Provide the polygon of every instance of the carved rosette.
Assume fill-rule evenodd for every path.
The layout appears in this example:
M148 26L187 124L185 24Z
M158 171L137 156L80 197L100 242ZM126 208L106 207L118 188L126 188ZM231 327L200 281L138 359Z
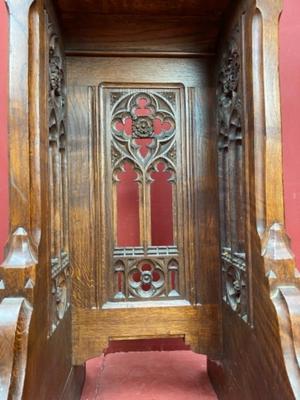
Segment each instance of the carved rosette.
M65 93L64 62L63 53L59 39L53 24L49 21L48 26L49 66L48 91L49 138L49 194L51 206L51 289L50 301L51 305L50 310L50 334L54 331L64 315L70 304L70 289L71 285L69 256L68 253L68 233L67 194L68 190L67 171L66 139L65 122Z
M175 115L173 109L163 96L156 93L148 93L138 92L138 93L123 95L117 100L112 109L112 151L121 155L117 160L114 157L113 164L114 169L120 168L125 161L131 161L141 172L148 171L158 160L162 160L167 164L170 169L175 170L175 165L168 155L169 150L174 147L175 139ZM149 139L144 144L138 139Z
M145 260L133 266L130 270L128 280L130 294L134 296L145 298L151 297L158 296L163 292L165 286L165 282L163 270L158 263L154 263L150 260Z
M176 258L164 257L158 258L136 258L138 259L130 258L117 259L114 264L115 283L114 286L114 299L119 301L121 300L148 299L157 298L161 299L166 298L180 298L178 282L179 265Z
M149 117L137 117L133 119L133 137L138 138L142 138L153 137L154 131L153 122L153 118Z

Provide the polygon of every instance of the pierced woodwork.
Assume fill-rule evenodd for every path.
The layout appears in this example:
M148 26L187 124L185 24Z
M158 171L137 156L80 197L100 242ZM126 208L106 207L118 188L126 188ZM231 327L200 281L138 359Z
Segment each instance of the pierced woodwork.
M178 215L177 206L181 180L177 162L176 154L181 142L180 135L180 123L178 90L171 91L133 88L129 91L122 88L110 91L111 135L111 152L112 195L114 204L112 220L114 228L112 234L114 238L113 260L114 276L118 283L114 285L115 293L109 297L113 300L139 300L153 298L180 298L185 294L181 292L184 282L180 282L184 275L183 253L178 249L182 247L182 240L178 233L181 220ZM176 269L172 272L177 276L171 279L172 285L168 284L168 271L169 255L175 255Z
M157 261L155 264L150 260L143 260L137 263L135 261L129 268L129 275L128 279L129 287L129 293L134 296L143 298L147 297L152 297L160 295L163 291L165 286L165 279L163 269Z
M241 46L241 29L238 25L225 47L221 61L221 67L219 75L217 97L218 95L219 153L219 174L220 208L221 248L223 291L223 299L243 320L248 321L248 267L246 259L245 232L245 182L244 178L245 170L244 153L245 149L244 142L245 130L243 120L243 106L242 102L243 90L242 71Z
M51 241L51 264L50 333L53 333L59 323L63 318L70 304L70 268L68 244L68 181L66 143L65 114L65 86L63 53L58 35L55 31L53 23L48 18L49 73L48 111L49 115L49 192L51 207L50 219L51 223L50 231Z
M155 0L151 2L129 1L7 0L10 32L10 219L12 232L5 262L0 271L0 342L0 378L5 398L79 398L83 376L71 369L104 350L110 340L181 337L195 350L209 355L209 374L221 399L266 398L291 400L299 397L299 275L282 222L284 218L282 184L278 68L276 47L281 0L233 1ZM70 271L69 252L72 260L72 315L68 307L70 300ZM220 200L220 235L218 231L218 196ZM222 274L224 302L219 301ZM219 186L217 182L217 153L219 157ZM68 114L66 108L65 86L68 90ZM67 167L70 171L70 193L68 189ZM68 207L70 211L70 233L68 229Z
M155 56L146 58L67 58L68 80L68 134L70 170L77 172L70 174L70 224L72 264L72 296L74 315L74 363L78 363L97 354L114 337L128 339L147 336L152 338L165 335L161 316L174 308L172 335L192 337L193 350L211 347L214 353L219 345L218 338L219 320L218 316L219 284L218 224L214 213L217 206L217 195L214 108L207 100L213 93L210 76L214 63L212 59L186 59L162 58ZM174 172L165 169L167 160L159 160L156 170L149 170L149 181L141 179L145 170L155 157L147 147L162 133L163 128L166 141L153 149L175 166ZM192 314L208 322L202 327L206 333L194 341L194 322L188 322ZM133 133L133 119L149 118L143 129L153 126L148 132L149 137L140 137L140 132ZM167 136L170 124L155 117L162 110L176 128ZM82 324L102 332L92 337L81 332ZM143 213L142 185L149 189L147 193L147 214ZM134 329L142 318L148 319L153 316L144 331ZM118 328L113 331L107 317L117 319ZM160 107L155 106L157 100L149 102L145 96L159 97ZM143 263L152 266L151 271L141 271ZM114 171L123 156L123 169ZM146 249L141 239L142 235L147 238ZM114 110L118 111L118 119L114 121ZM211 312L215 317L213 321L208 319ZM185 315L189 306L194 311ZM112 64L119 71L116 77ZM147 232L145 228L144 214L147 219ZM133 98L140 97L137 105ZM84 73L88 67L90 74ZM137 143L140 149L133 147Z

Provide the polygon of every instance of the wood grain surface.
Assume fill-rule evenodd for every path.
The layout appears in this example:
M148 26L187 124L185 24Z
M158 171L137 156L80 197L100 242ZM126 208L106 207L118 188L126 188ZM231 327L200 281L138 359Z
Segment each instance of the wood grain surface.
M281 0L197 1L127 1L7 0L10 22L9 109L10 201L10 238L6 251L6 260L0 268L0 367L4 399L79 399L84 375L84 362L104 350L112 340L176 337L184 338L194 351L209 354L209 374L220 399L296 399L300 397L299 376L299 276L284 227L281 132L278 69L278 21L282 6ZM102 88L135 89L139 87L151 89L180 87L181 131L184 144L181 149L179 172L185 179L180 190L183 245L186 271L181 297L175 301L159 299L117 302L111 299L112 283L110 279L112 230L106 219L114 205L109 196L108 175L103 165L111 155L101 144L110 123L108 114L103 113ZM69 236L66 228L59 229L67 219L66 150L68 154L69 200ZM53 248L61 262L69 249L71 274L64 271L65 264L57 262ZM69 298L71 277L73 288Z

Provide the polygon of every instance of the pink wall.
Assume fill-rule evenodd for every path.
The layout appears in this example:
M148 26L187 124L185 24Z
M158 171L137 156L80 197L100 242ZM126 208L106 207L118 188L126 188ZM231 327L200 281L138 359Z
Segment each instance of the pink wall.
M284 0L284 11L281 18L280 31L280 65L282 112L283 138L284 176L285 199L286 209L286 224L288 233L292 240L292 248L296 255L297 264L300 268L300 0Z
M286 223L288 232L292 240L292 247L297 257L298 264L300 267L300 0L284 0L284 10L281 21L280 30L280 62L281 84L283 123L284 177L286 212ZM7 176L7 18L4 0L0 0L0 250L6 242L8 227L8 199Z

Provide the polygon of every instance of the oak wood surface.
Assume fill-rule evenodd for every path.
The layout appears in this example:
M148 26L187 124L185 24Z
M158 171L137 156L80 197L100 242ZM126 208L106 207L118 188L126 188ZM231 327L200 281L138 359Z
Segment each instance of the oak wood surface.
M88 358L97 356L108 347L110 341L119 340L164 338L171 337L183 337L186 343L195 352L214 354L218 354L220 345L219 324L220 323L218 309L217 305L205 305L203 306L184 306L178 307L174 306L170 307L163 306L157 307L150 306L146 308L133 308L130 310L124 308L104 310L100 313L96 310L88 310L80 308L76 308L73 315L74 327L74 333L73 362L77 365L81 364Z
M15 347L6 349L14 360L14 368L8 378L9 369L6 370L6 378L11 380L10 392L3 398L27 399L40 398L59 399L71 368L70 313L62 323L59 330L49 339L49 302L53 297L50 281L50 252L49 199L45 184L48 180L48 42L48 28L44 9L45 5L43 1L7 1L10 30L10 48L9 79L10 94L9 105L10 201L10 236L6 250L6 258L0 268L1 308L4 314L11 310L9 304L16 297L19 302L25 297L31 311L31 317L22 314L19 322L17 312L11 312L11 317L15 319L11 324L11 329L16 325L17 329L14 335ZM5 330L1 327L1 346L4 346ZM47 4L47 11L55 19L51 5ZM10 365L5 355L0 362ZM51 374L45 373L49 369Z
M28 337L30 321L31 321L32 308L25 298L20 297L18 298L5 298L0 305L0 389L1 387L0 396L1 400L9 398L21 399L23 395L25 377L27 370L28 348Z
M119 337L131 338L137 322L145 315L152 315L156 308L144 309L125 308L121 311L115 309L110 312L101 310L111 286L110 269L111 230L105 227L105 216L111 212L111 201L106 180L102 178L108 174L102 169L109 152L99 146L97 122L109 117L109 114L99 112L99 103L93 104L93 96L98 96L98 86L104 81L103 87L124 88L134 85L139 88L167 88L179 83L185 85L184 94L189 115L184 123L185 127L180 133L185 141L188 137L191 142L190 155L182 154L183 162L191 165L187 185L192 206L189 214L183 214L186 222L190 219L190 225L186 224L187 233L185 245L192 258L185 259L185 268L190 277L186 282L190 295L185 298L192 303L218 304L218 296L219 278L217 270L218 266L218 243L214 240L217 236L217 221L214 215L216 208L216 161L211 150L215 145L215 134L212 122L214 118L211 76L208 73L212 61L204 58L196 59L123 58L96 58L68 57L68 88L70 185L70 220L71 250L73 270L73 292L74 316L81 315L80 320L74 324L74 349L73 356L76 363L83 360L82 351L88 358L88 351L95 355L97 346L103 349L107 344L110 330L106 327L101 330L103 336L95 340L93 347L85 341L94 334L82 335L80 327L84 309L95 307L100 309L92 312L96 319L90 319L89 329L98 330L105 315L110 315L114 319L114 313L123 315L124 322L119 321ZM199 345L192 346L206 352L216 351L218 340L211 347L209 337L211 333L205 331L199 337ZM174 335L182 335L183 331L180 314L187 308L165 309L166 316L171 310L179 316L170 325ZM186 320L185 337L193 336L193 343L197 340L189 330L192 326ZM211 322L205 319L210 317L205 313L200 318L201 329ZM155 322L152 328L148 327L148 334L155 338ZM101 195L105 194L102 201L97 195L99 188ZM104 130L99 133L105 137L109 134ZM217 336L218 323L216 319L215 332ZM166 335L161 325L160 335ZM199 221L194 231L194 220ZM103 124L108 130L109 122ZM164 316L164 311L160 308L159 312ZM183 196L184 191L180 191L179 196ZM88 69L90 74L82 73ZM116 82L108 85L104 82ZM160 318L156 318L158 327ZM115 73L118 69L117 82ZM155 302L148 306L155 307ZM80 171L75 167L81 165ZM98 204L102 204L102 211Z
M192 349L209 355L209 374L220 399L299 399L299 276L284 227L280 114L278 74L278 20L282 6L281 0L202 1L131 1L7 0L10 22L10 110L9 125L11 234L6 251L7 257L0 269L0 314L6 316L0 322L1 379L5 379L5 398L11 398L16 388L15 399L78 399L84 378L84 362L104 350L111 340L183 336ZM161 299L117 302L111 299L112 283L108 278L111 228L104 223L112 207L107 189L108 175L102 165L110 154L99 144L110 119L101 108L102 88L136 90L139 84L142 88L183 88L180 117L184 141L181 157L186 186L181 190L183 223L185 258L187 292L175 301ZM70 218L69 233L67 227L67 154L68 152ZM72 274L73 292L70 298L70 270ZM23 305L29 312L20 315ZM7 339L11 347L2 347Z
M60 1L56 2L60 15L62 27L64 33L67 53L88 53L92 54L111 53L142 53L146 54L152 51L159 53L183 53L187 54L214 53L222 20L222 16L231 1L223 0L210 2L180 1L168 2L154 1L149 2L137 1L130 2L124 1L94 2L76 2ZM126 31L126 38L122 33Z
M208 367L210 376L218 395L221 399L244 398L249 400L254 398L273 399L292 399L299 398L299 367L297 359L299 326L297 322L298 311L295 306L295 300L299 289L299 279L289 241L283 226L284 221L282 191L281 131L280 126L278 71L278 20L282 6L281 1L270 2L266 1L248 2L240 2L227 25L220 50L221 54L230 41L232 32L242 20L241 41L244 50L243 81L244 94L242 98L246 111L243 118L243 128L245 132L245 172L248 177L246 181L250 191L246 208L249 222L247 230L249 259L249 295L248 300L251 310L249 324L245 324L228 304L223 303L222 314L223 338L223 355L219 361L209 360Z
M153 0L149 2L138 0L129 1L125 0L99 0L89 0L85 1L75 0L55 0L60 13L70 12L79 13L85 12L86 13L115 14L126 15L155 15L160 16L165 14L181 16L184 15L203 15L212 14L221 15L224 11L230 2L230 0L213 0L209 1L185 0L176 0L178 1L167 0L163 1L159 0Z
M202 54L214 54L219 30L216 17L203 17L187 16L183 17L173 16L162 16L158 18L157 16L146 15L141 17L131 18L121 15L111 15L85 14L80 15L80 24L78 27L78 16L70 13L63 15L63 22L66 45L66 49L68 53L108 54L129 53L135 54L152 52L172 54L173 53ZM122 36L126 30L126 37ZM77 28L74 32L75 25Z

